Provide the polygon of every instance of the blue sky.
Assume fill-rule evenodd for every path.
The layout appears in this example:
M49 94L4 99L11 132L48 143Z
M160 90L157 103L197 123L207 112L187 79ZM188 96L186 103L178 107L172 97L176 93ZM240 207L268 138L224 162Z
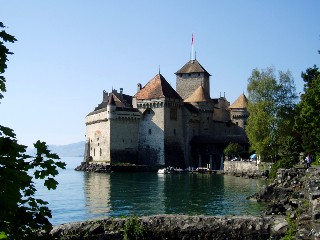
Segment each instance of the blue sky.
M114 1L97 0L93 1L71 0L44 1L40 0L21 1L13 0L0 0L0 20L8 27L5 31L17 37L18 42L7 46L15 53L10 58L5 76L7 81L7 92L0 105L0 124L14 128L20 143L30 146L39 139L50 144L66 144L85 140L85 116L101 102L103 90L109 91L123 87L126 94L135 95L137 83L144 85L158 73L160 64L161 73L175 89L175 73L190 59L191 43L191 35L194 34L194 47L197 54L197 59L211 75L211 97L218 97L225 92L225 96L232 103L242 92L246 93L247 80L254 68L263 69L270 66L282 71L290 70L297 86L297 92L301 92L303 87L301 72L315 64L320 65L320 56L317 52L320 48L320 1L274 0L264 1L252 0L200 1L179 0L149 1L129 1L124 0Z

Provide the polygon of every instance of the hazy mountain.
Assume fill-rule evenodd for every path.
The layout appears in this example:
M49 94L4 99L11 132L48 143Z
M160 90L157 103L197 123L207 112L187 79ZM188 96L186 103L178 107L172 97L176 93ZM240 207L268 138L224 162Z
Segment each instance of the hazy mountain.
M76 157L83 156L84 154L85 142L83 141L79 142L65 145L48 145L49 150L53 153L55 153L59 155L61 157ZM28 148L27 150L27 154L32 155L36 154L35 153L35 149L33 148Z

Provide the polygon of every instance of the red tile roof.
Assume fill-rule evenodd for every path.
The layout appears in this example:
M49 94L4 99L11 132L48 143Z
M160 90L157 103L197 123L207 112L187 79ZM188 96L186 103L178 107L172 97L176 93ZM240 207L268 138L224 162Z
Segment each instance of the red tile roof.
M135 97L139 100L151 99L158 98L165 98L182 99L180 96L171 86L161 74L157 74L154 78L149 81L140 91L136 93L134 97Z

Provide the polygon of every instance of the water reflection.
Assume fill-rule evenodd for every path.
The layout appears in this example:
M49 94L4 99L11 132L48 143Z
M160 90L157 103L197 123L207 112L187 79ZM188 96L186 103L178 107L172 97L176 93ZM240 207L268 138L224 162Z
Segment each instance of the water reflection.
M110 211L111 208L110 203L110 174L94 173L84 173L84 181L85 203L85 209L89 215L107 215Z
M163 199L163 183L164 185L163 179L159 181L157 175L153 173L115 173L110 175L111 185L111 192L110 196L111 206L111 214L109 214L113 216L134 215L147 215L163 213L164 212Z
M198 214L211 215L236 215L249 214L254 215L259 214L263 211L264 206L255 202L248 201L246 197L256 192L262 182L257 180L238 178L231 176L208 174L177 174L161 175L154 173L114 173L110 174L96 173L84 173L85 207L88 215L97 217L110 216L146 215L163 214L185 214L194 215Z
M68 162L67 169L61 170L57 178L59 185L55 191L48 191L43 185L42 181L36 181L37 193L37 197L48 201L53 217L51 221L54 225L68 222L81 221L109 216L137 215L170 214L174 213L196 215L194 214L215 215L239 215L248 214L255 215L259 214L264 210L264 206L259 203L249 201L245 198L255 193L264 183L264 181L240 178L225 175L203 174L185 174L159 175L155 173L114 173L110 174L100 173L92 173L78 172L73 170L82 159L76 158L63 159Z

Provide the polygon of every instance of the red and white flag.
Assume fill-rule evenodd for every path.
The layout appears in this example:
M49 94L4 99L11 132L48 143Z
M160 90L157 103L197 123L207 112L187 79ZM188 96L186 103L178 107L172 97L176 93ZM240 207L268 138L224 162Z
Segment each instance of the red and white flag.
M191 49L191 60L194 60L194 37L192 33Z

